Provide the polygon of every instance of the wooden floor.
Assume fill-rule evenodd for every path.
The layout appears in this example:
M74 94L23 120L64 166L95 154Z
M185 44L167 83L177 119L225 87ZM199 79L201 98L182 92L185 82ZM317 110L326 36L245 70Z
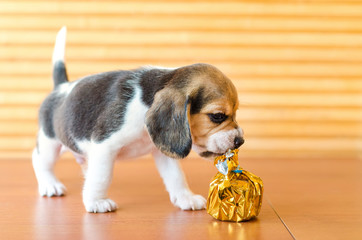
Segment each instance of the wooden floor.
M56 198L45 198L37 196L36 185L30 160L0 160L0 239L160 239L279 239L362 239L362 160L346 160L341 161L327 160L241 160L242 167L262 177L265 185L265 192L262 210L258 218L252 221L239 223L221 222L213 219L204 211L182 211L172 206L165 191L152 160L146 158L141 160L117 162L114 179L110 191L111 197L118 203L120 208L117 212L105 214L94 214L86 213L81 201L82 176L80 168L74 161L66 160L60 161L57 166L57 174L69 190L67 196ZM185 159L182 163L192 191L206 196L209 182L217 170L209 162L199 159Z

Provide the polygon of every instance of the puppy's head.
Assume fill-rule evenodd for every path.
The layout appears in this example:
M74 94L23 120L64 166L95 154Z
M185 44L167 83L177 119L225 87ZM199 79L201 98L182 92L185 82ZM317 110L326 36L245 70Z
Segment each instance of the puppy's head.
M164 87L155 94L153 102L146 116L146 124L149 133L154 143L164 154L174 158L184 158L189 154L192 148L201 156L205 158L213 158L224 153L229 149L239 148L243 142L243 134L236 121L236 111L238 107L238 101L237 92L233 84L226 76L213 66L205 64L195 64L174 70L168 77Z

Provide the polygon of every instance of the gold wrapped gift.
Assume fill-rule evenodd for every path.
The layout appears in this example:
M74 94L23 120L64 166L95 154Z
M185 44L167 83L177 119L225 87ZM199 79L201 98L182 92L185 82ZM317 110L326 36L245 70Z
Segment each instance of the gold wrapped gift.
M259 214L262 202L263 186L262 180L258 177L251 173L242 169L238 164L238 149L230 150L224 155L216 158L214 162L219 171L215 176L210 184L210 187L207 202L207 212L212 216L217 219L225 221L233 221L237 222L241 221L245 221L257 216Z

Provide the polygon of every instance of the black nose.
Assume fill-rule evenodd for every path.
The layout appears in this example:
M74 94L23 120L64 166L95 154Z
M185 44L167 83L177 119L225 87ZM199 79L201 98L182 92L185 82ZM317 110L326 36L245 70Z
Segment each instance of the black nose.
M235 137L234 141L234 145L235 149L239 148L244 142L244 139L240 137Z

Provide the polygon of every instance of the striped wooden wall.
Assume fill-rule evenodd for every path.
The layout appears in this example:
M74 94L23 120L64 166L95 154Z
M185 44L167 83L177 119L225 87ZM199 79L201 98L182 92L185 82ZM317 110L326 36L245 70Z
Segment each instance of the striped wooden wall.
M84 75L110 70L135 68L142 65L149 64L173 67L199 62L213 63L229 76L238 88L241 103L237 118L246 133L246 143L242 153L244 157L285 158L353 158L362 157L362 1L326 1L322 0L310 1L221 1L217 0L203 1L174 1L170 0L146 1L88 1L82 0L35 1L0 0L0 158L18 158L29 157L35 142L37 126L37 110L41 102L51 89L51 56L55 35L62 25L68 26L68 36L66 57L70 76L73 80Z

